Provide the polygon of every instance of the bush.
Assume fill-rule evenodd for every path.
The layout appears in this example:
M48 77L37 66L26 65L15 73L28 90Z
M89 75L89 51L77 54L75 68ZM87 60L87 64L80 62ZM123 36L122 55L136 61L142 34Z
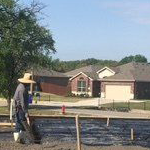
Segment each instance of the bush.
M83 98L85 94L80 94L79 97Z
M71 91L67 91L66 97L72 97L72 95Z
M83 93L85 94L80 94L79 97L84 98L88 98L89 96L89 94Z
M68 92L66 96L67 97L76 97L85 98L89 98L90 97L89 94L84 93L82 94L76 94L69 92Z
M72 91L68 91L66 95L66 97L75 97L77 96L73 93L70 92Z
M40 97L40 93L36 92L38 93L34 93L36 97Z
M128 112L129 110L129 108L125 107L117 107L116 110L122 112Z
M89 94L85 94L84 96L85 98L89 98L90 97Z

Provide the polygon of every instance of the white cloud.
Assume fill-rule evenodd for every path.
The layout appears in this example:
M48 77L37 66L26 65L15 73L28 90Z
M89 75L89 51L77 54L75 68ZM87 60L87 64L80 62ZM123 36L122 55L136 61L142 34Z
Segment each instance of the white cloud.
M147 2L143 0L118 0L120 1L116 0L113 0L109 1L101 2L101 7L103 7L103 8L112 10L113 12L126 18L137 23L144 24L150 24L150 1L148 2Z

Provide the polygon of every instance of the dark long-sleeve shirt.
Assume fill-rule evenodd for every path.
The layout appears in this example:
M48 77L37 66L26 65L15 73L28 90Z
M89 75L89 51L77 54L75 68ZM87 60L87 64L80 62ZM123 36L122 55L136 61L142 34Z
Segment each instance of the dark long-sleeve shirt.
M27 88L25 88L25 85L21 83L17 86L16 92L15 90L14 98L13 98L15 102L15 107L21 107L24 112L27 113L28 111L28 106L29 104L28 99L29 97Z

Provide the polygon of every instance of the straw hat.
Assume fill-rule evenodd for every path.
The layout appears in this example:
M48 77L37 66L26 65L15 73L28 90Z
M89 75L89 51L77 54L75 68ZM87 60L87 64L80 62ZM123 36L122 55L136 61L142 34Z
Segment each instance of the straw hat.
M24 83L34 83L36 82L30 79L31 75L30 73L25 73L23 78L18 79L19 82Z

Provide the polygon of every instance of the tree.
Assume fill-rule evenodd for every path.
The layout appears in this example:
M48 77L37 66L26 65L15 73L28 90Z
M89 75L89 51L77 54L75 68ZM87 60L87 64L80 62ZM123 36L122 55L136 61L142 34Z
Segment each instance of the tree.
M45 66L50 65L50 54L56 51L54 47L54 43L55 43L49 30L42 26L40 26L37 15L42 9L41 5L36 3L32 3L30 7L22 7L14 0L0 0L0 92L6 99L7 97L8 106L13 95L17 80L23 73L26 70L32 66L33 64Z
M148 62L146 57L142 55L135 55L134 60L136 62L147 63Z
M132 56L132 55L124 57L119 63L120 64L125 64L133 61L136 62L147 63L147 58L145 56L138 54L139 55Z
M88 58L88 59L79 60L71 61L61 61L58 59L52 60L52 69L56 71L62 72L66 72L76 69L86 66L91 65L109 66L117 66L118 64L118 62L113 60L104 60L92 58Z

